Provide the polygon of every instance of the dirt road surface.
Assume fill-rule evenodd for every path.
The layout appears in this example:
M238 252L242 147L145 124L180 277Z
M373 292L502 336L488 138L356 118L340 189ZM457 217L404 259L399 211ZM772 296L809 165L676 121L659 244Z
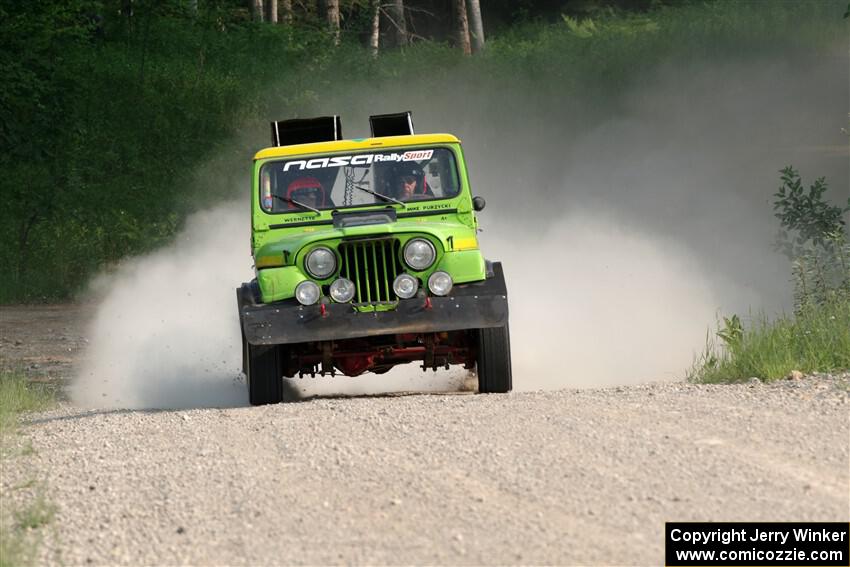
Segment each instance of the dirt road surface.
M30 417L13 443L33 449L3 461L1 489L4 503L12 505L27 491L14 488L35 477L58 510L39 550L39 563L51 565L161 564L236 565L364 563L377 564L662 564L664 521L847 521L850 517L848 376L787 381L773 385L699 386L682 383L482 396L467 394L325 399L276 406L168 411L83 410L64 403L56 410ZM27 311L28 327L19 331L9 323L25 317L18 308L0 309L3 359L17 356L28 364L48 364L52 372L65 372L61 357L72 358L84 349L79 308ZM70 343L72 351L41 353L42 363L28 361L33 355L24 341L39 341L43 350L56 342ZM44 340L49 328L67 337L64 341Z

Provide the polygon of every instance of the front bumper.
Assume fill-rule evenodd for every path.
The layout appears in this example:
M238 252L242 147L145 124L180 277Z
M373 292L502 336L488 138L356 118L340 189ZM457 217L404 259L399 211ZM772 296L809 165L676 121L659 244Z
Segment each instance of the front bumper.
M302 306L293 299L269 304L257 304L246 284L237 291L240 320L244 336L249 343L257 345L282 344L345 339L389 334L437 332L505 326L508 321L507 293L501 263L493 263L487 278L480 282L456 285L448 297L430 297L430 307L422 297L399 301L396 310L376 312L359 312L350 304L326 303L323 314L321 305Z

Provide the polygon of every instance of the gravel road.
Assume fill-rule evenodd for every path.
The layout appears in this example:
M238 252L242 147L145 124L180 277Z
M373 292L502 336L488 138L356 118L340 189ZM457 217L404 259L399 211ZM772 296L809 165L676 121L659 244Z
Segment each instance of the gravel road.
M22 455L4 459L0 492L7 505L26 497L27 490L15 489L35 477L58 510L39 550L39 563L49 565L130 565L153 564L235 565L362 563L379 564L661 564L664 522L709 520L840 521L850 520L850 424L850 374L839 377L812 377L770 385L702 386L680 383L482 396L467 394L320 399L289 405L170 411L85 411L65 403L55 410L30 417L13 444L33 446Z

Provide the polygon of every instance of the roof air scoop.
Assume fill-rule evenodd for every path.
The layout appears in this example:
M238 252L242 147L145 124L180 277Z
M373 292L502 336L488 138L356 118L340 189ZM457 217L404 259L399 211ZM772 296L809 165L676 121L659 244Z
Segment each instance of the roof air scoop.
M414 131L412 121L412 115L410 111L400 113L369 116L372 137L379 137L409 135L413 135Z
M271 122L272 146L284 146L308 143L342 140L341 120L338 115L303 119L294 119Z

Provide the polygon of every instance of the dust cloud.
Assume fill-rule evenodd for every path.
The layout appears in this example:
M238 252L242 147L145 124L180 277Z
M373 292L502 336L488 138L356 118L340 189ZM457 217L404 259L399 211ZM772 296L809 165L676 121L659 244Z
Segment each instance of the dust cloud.
M114 273L102 276L93 284L92 294L103 297L88 333L90 348L70 392L72 401L86 407L151 408L176 408L242 405L247 402L244 384L240 383L241 347L235 298L235 283L252 278L249 242L248 202L224 203L215 209L194 214L172 246L144 257L127 259Z
M399 84L364 85L327 98L301 115L342 113L346 137L368 136L368 114L412 109L418 132L449 131L463 139L474 193L487 198L487 209L480 214L482 248L487 258L503 261L509 288L515 390L602 386L682 378L719 313L776 312L787 307L790 295L787 264L771 247L777 224L769 207L781 166L795 164L806 181L825 174L837 199L848 189L847 138L840 132L848 113L847 51L831 55L766 57L721 64L665 64L629 91L604 98L563 97L556 84L501 85L452 77L453 90L419 89L412 94ZM196 407L246 404L247 394L239 376L240 354L234 287L252 277L248 249L248 202L243 190L240 199L194 215L173 246L127 263L95 286L104 297L90 335L91 349L72 394L79 404L114 407ZM301 395L358 394L387 391L456 389L464 382L464 372L424 373L410 364L384 375L293 380ZM245 187L250 154L265 141L265 131L255 127L250 143L240 144L245 176L228 184Z

